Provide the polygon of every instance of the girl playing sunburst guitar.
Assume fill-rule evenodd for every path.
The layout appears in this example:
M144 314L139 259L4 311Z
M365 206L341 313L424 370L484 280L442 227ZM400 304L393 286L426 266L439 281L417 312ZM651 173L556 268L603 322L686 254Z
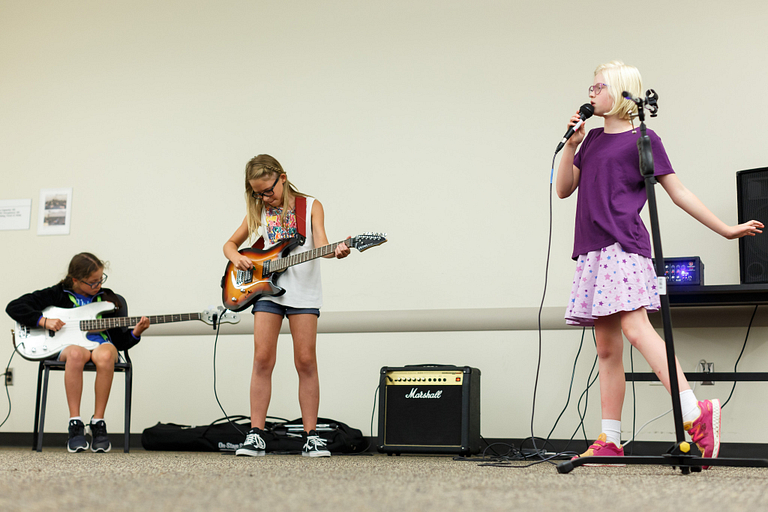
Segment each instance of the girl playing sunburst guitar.
M319 260L313 260L287 269L281 274L280 281L286 292L281 295L262 296L253 305L254 321L254 359L250 390L251 428L246 437L243 447L237 450L237 456L263 456L266 446L263 435L268 407L271 395L271 377L276 359L277 342L283 319L287 315L293 340L294 360L299 379L299 402L303 421L305 441L301 455L314 457L329 456L330 452L325 449L325 441L316 434L316 426L319 404L319 383L316 355L317 322L322 301L322 295ZM261 237L265 250L289 238L305 238L303 245L293 248L292 255L329 245L324 226L324 211L320 202L299 192L291 183L279 162L269 155L259 155L248 161L245 172L245 191L247 214L241 225L224 245L224 254L238 271L249 272L254 268L254 261L237 250L248 239ZM351 251L341 242L327 257L345 258Z
M73 453L88 450L89 444L85 436L85 426L80 417L80 406L83 383L83 366L91 360L96 366L94 414L90 421L91 439L90 447L93 452L108 452L111 446L107 433L104 417L114 374L114 365L118 358L118 349L125 350L137 344L141 335L150 326L150 319L143 317L133 329L117 328L87 334L88 339L99 344L94 350L77 345L67 345L58 355L58 360L65 361L65 388L70 415L69 428L68 451ZM91 253L84 252L74 256L70 262L67 275L60 283L51 287L26 294L8 304L6 311L11 317L22 325L39 327L56 333L66 326L60 318L46 317L43 310L50 311L48 307L61 308L72 308L102 301L112 302L118 307L115 311L104 313L104 317L127 316L127 307L124 301L112 291L101 287L108 277L104 272L105 264Z

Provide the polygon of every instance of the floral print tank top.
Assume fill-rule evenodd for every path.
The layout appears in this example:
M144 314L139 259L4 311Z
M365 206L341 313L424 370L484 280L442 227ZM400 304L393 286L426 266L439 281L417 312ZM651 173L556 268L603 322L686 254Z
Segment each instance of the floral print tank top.
M298 236L297 222L294 208L287 211L286 218L287 229L283 226L281 216L284 209L268 206L265 209L266 228L270 243L274 244L282 240L289 238L294 238Z

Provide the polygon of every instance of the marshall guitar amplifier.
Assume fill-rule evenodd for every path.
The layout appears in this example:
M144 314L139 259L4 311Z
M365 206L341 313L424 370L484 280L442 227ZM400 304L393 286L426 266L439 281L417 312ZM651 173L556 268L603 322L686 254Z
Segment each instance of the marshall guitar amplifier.
M380 372L378 450L384 453L446 453L471 454L480 452L480 370L476 368L451 366L407 366L403 367L383 367Z

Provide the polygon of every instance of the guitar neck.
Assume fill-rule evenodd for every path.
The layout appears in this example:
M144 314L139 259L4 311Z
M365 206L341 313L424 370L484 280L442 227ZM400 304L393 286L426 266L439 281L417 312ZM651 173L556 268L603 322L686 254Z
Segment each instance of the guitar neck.
M84 331L96 331L122 327L130 327L134 326L140 321L142 317L120 317L86 320L80 321L80 329ZM159 315L146 317L150 320L150 324L157 324L196 320L202 320L200 313L189 313L185 314Z
M338 245L348 241L344 240L324 246L306 251L290 255L284 258L280 258L273 260L270 266L270 271L280 272L291 266L295 265L321 257L323 257L333 253Z

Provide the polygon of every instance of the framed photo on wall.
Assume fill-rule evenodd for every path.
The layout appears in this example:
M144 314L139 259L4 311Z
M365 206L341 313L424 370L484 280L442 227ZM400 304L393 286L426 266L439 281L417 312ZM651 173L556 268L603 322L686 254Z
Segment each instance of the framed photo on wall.
M58 189L40 189L40 195L37 235L68 235L70 231L70 224L72 205L72 188L62 188Z

